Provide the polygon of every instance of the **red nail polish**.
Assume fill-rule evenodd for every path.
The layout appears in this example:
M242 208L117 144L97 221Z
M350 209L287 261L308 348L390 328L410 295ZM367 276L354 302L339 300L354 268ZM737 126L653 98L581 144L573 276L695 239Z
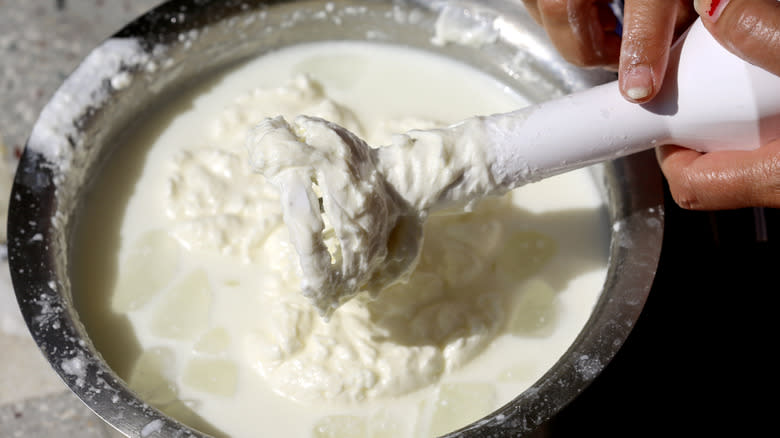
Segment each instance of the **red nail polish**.
M708 13L709 16L712 17L720 2L720 0L712 0L710 4L710 7L707 13Z
M694 6L698 14L709 21L713 22L717 20L726 6L729 0L694 0Z

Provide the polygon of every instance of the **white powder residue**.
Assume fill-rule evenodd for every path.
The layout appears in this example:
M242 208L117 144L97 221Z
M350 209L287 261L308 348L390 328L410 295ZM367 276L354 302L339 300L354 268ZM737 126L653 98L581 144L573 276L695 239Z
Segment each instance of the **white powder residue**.
M83 353L78 352L78 354L72 358L61 360L60 365L61 369L67 374L76 377L76 385L80 387L84 385L86 377L87 363Z
M78 121L89 107L99 107L106 102L114 90L126 87L131 81L126 69L148 62L150 58L137 39L123 38L113 38L108 40L94 50L65 81L48 104L43 109L33 129L28 144L29 149L42 155L50 162L57 163L63 172L70 166L70 156L74 147L78 147L81 132L78 126ZM110 87L105 84L104 79L109 79Z
M56 320L62 310L62 306L52 303L56 300L50 295L44 293L39 296L35 303L40 306L40 310L33 320L34 323L41 327L47 327L55 320Z
M120 90L125 88L131 84L132 80L132 76L127 72L119 72L115 76L111 78L110 82L112 87L116 90Z
M589 381L596 377L600 373L604 366L597 358L593 358L586 355L581 355L578 359L574 365L576 371L581 375L583 380Z
M471 6L466 8L455 3L444 5L435 23L435 34L431 41L437 45L444 45L450 43L455 43L477 48L484 45L494 43L498 38L500 34L499 28L496 24L497 16L494 12L484 10Z
M139 434L143 438L149 437L151 435L162 430L163 425L164 425L163 421L159 419L155 419L144 426Z

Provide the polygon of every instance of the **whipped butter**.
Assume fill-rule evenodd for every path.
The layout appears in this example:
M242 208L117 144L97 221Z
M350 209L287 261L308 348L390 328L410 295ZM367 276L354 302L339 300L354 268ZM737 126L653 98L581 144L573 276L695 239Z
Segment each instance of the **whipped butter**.
M300 114L335 121L374 145L391 144L395 133L439 127L476 115L509 111L528 103L503 85L463 65L411 49L374 44L333 42L298 46L267 54L181 95L130 133L96 184L78 232L74 267L74 298L93 341L109 363L144 400L190 426L218 436L253 437L260 430L271 436L327 437L436 436L461 427L503 405L532 384L566 351L582 328L602 288L606 270L608 232L602 201L587 171L575 171L514 190L504 196L477 203L466 213L438 212L418 223L424 239L405 277L375 296L360 293L342 302L326 322L301 291L303 272L278 193L272 182L252 170L244 142L253 125L279 114L289 121ZM361 246L372 230L383 230L383 223L370 222L354 233L352 256L367 262L378 258ZM339 253L327 218L313 226L322 232L327 258ZM401 216L412 203L403 197L395 207ZM320 202L306 197L307 209Z
M343 303L364 290L374 297L385 288L408 277L414 268L422 246L423 223L432 210L464 208L470 210L474 202L488 194L497 195L508 191L492 175L489 148L484 146L486 129L480 118L473 118L444 129L416 130L394 135L389 145L373 148L354 133L332 121L302 115L289 122L280 116L266 119L254 127L246 141L251 167L268 178L280 193L284 220L299 256L303 275L301 287L303 293L326 319Z

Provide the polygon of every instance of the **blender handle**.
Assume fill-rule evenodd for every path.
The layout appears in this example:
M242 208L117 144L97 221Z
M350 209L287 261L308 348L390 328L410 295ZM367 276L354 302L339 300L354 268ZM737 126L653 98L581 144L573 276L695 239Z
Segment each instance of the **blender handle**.
M641 105L628 102L621 95L616 81L513 112L480 118L490 154L491 172L499 185L509 188L595 163L617 158L665 144L675 144L703 152L723 150L751 150L780 137L780 77L748 63L722 47L709 33L698 19L673 47L663 87L651 102Z

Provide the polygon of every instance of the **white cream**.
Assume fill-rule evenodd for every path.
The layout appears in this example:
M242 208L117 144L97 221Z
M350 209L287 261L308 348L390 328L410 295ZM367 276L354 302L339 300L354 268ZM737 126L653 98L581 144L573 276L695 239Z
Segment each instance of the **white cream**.
M326 320L341 305L362 291L368 292L373 296L399 280L405 280L414 268L422 245L422 226L428 211L415 208L405 200L403 195L388 183L388 175L380 167L375 153L356 135L329 121L299 115L291 126L283 117L266 119L254 128L246 141L252 168L267 177L280 192L284 220L299 257L302 274L301 290ZM436 171L435 162L425 163Z
M373 148L354 133L334 122L307 116L298 116L290 123L280 116L262 121L252 130L246 142L252 168L267 177L280 192L284 219L300 258L303 293L326 319L343 303L364 290L374 297L387 287L406 278L414 268L422 246L424 219L433 211L448 208L470 210L475 202L486 196L505 194L509 189L494 168L498 166L488 139L490 128L483 118L474 117L443 129L415 130L393 136L391 144ZM527 176L512 183L512 187L531 181ZM526 164L523 168L524 176L530 173Z
M109 362L147 402L203 431L252 438L259 429L272 436L434 436L464 425L502 405L536 381L569 347L588 317L604 281L608 235L601 200L587 171L578 171L518 189L504 197L480 203L469 214L432 216L425 222L425 244L408 282L394 285L372 300L360 295L342 305L326 324L300 291L301 274L274 188L249 168L243 142L248 127L279 113L291 119L301 112L338 121L363 136L371 144L388 144L392 133L450 123L477 114L505 112L527 103L501 85L459 64L408 49L357 43L325 43L282 50L259 58L181 97L128 137L97 187L82 221L74 273L75 301L94 342Z

